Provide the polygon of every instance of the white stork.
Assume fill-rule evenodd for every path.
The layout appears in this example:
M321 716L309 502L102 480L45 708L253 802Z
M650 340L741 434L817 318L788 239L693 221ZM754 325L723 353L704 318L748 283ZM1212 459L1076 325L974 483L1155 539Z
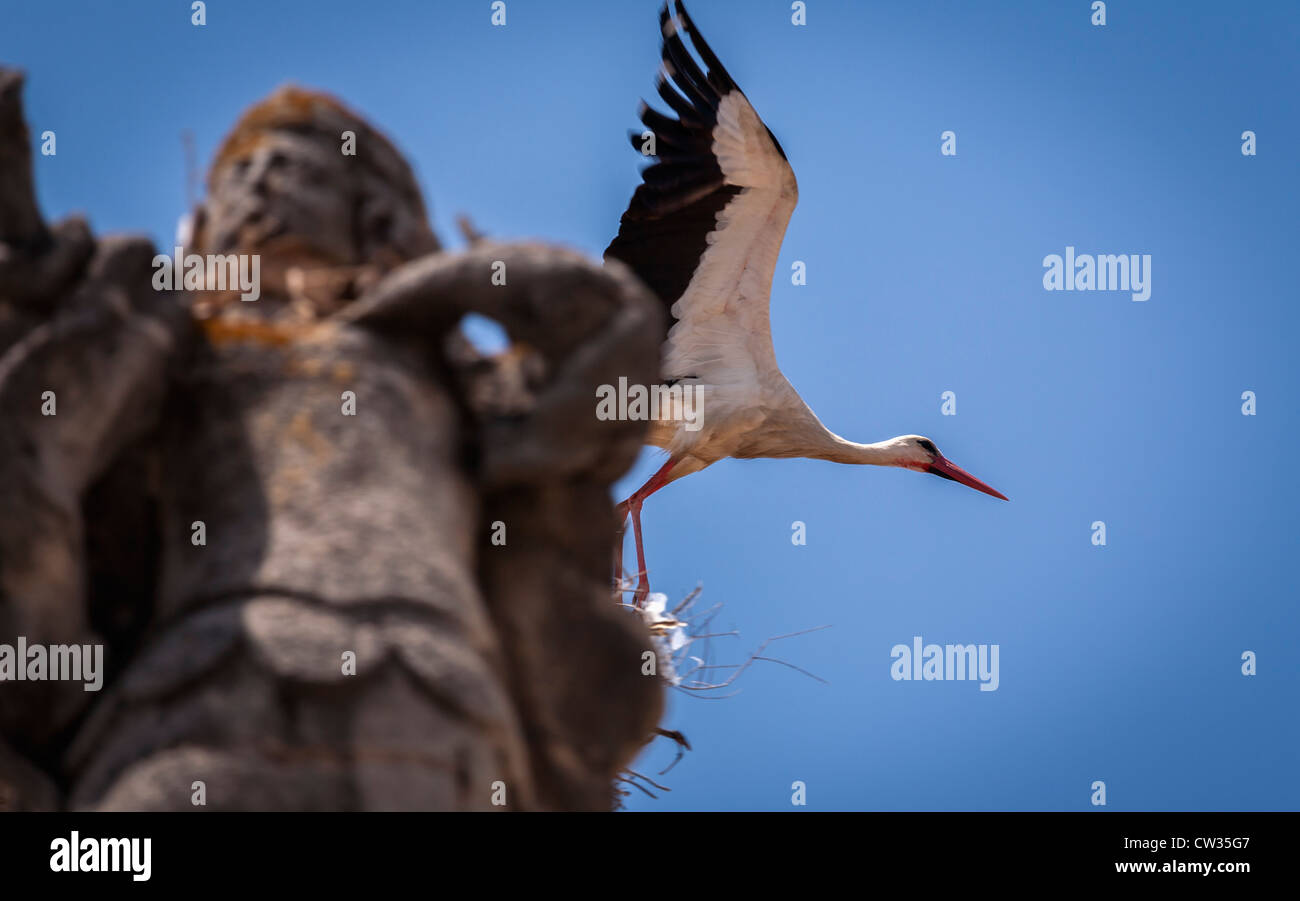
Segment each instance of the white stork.
M700 34L679 0L673 0L673 15L666 4L661 10L662 68L656 80L657 92L677 117L665 116L641 102L639 117L655 138L650 154L656 161L647 167L605 255L630 266L670 310L670 325L662 350L661 376L665 385L690 387L698 400L698 430L686 429L679 410L667 409L652 423L647 442L668 451L668 461L618 509L620 520L615 577L622 583L622 532L630 513L637 555L638 582L633 601L640 607L650 591L639 517L645 498L669 483L726 458L812 458L842 463L895 466L938 475L1007 501L1006 497L946 459L929 438L908 434L869 445L849 441L826 428L779 370L770 333L769 304L772 278L783 236L798 197L796 179L782 148ZM645 153L645 135L631 133L632 145ZM681 35L689 36L703 67L689 54Z

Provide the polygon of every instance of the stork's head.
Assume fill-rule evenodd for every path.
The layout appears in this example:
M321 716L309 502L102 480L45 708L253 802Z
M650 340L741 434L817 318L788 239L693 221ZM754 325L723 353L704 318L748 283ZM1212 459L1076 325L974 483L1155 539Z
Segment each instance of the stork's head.
M894 439L891 443L898 456L898 466L932 474L958 482L979 491L1004 500L1010 499L965 471L944 457L932 440L918 435L905 435Z

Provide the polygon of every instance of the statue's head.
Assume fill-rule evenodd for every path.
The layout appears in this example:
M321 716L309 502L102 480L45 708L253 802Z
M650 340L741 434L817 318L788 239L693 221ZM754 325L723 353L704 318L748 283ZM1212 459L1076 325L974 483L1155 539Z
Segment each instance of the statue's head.
M286 85L246 111L219 148L208 176L207 197L191 217L186 252L202 254L259 254L265 296L304 299L324 312L354 298L380 275L405 261L440 250L410 167L389 140L331 96Z

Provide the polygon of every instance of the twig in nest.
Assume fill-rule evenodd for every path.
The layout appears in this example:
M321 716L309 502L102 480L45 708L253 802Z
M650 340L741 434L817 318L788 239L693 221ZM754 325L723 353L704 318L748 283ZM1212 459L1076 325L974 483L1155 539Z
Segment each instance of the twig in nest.
M659 772L659 775L663 775L673 768L683 757L685 751L692 750L690 743L680 731L674 730L667 730L657 727L653 730L657 735L671 739L678 745L677 754L672 763Z
M657 799L657 795L635 780L642 780L654 788L666 792L672 791L667 787L662 785L632 769L628 768L622 771L616 781L636 788L651 798Z
M457 215L456 222L458 228L462 236L470 247L477 245L485 239L485 235L476 229L471 220L467 214L462 213Z
M681 674L681 680L677 687L689 691L703 692L720 690L732 684L755 662L760 660L784 665L825 684L825 680L812 673L781 659L764 656L763 651L773 642L823 630L831 626L824 625L769 638L762 642L758 648L741 664L706 664L699 658L691 658L699 662L694 668ZM713 682L688 681L690 676L712 669L734 669L734 673L723 681Z

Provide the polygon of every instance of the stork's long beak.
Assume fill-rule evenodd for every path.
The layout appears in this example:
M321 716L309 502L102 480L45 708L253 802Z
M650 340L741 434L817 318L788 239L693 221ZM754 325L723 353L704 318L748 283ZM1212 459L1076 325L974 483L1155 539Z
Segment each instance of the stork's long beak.
M979 491L1003 500L1010 500L1007 497L954 464L942 456L937 456L933 463L926 471L944 478L958 482Z

